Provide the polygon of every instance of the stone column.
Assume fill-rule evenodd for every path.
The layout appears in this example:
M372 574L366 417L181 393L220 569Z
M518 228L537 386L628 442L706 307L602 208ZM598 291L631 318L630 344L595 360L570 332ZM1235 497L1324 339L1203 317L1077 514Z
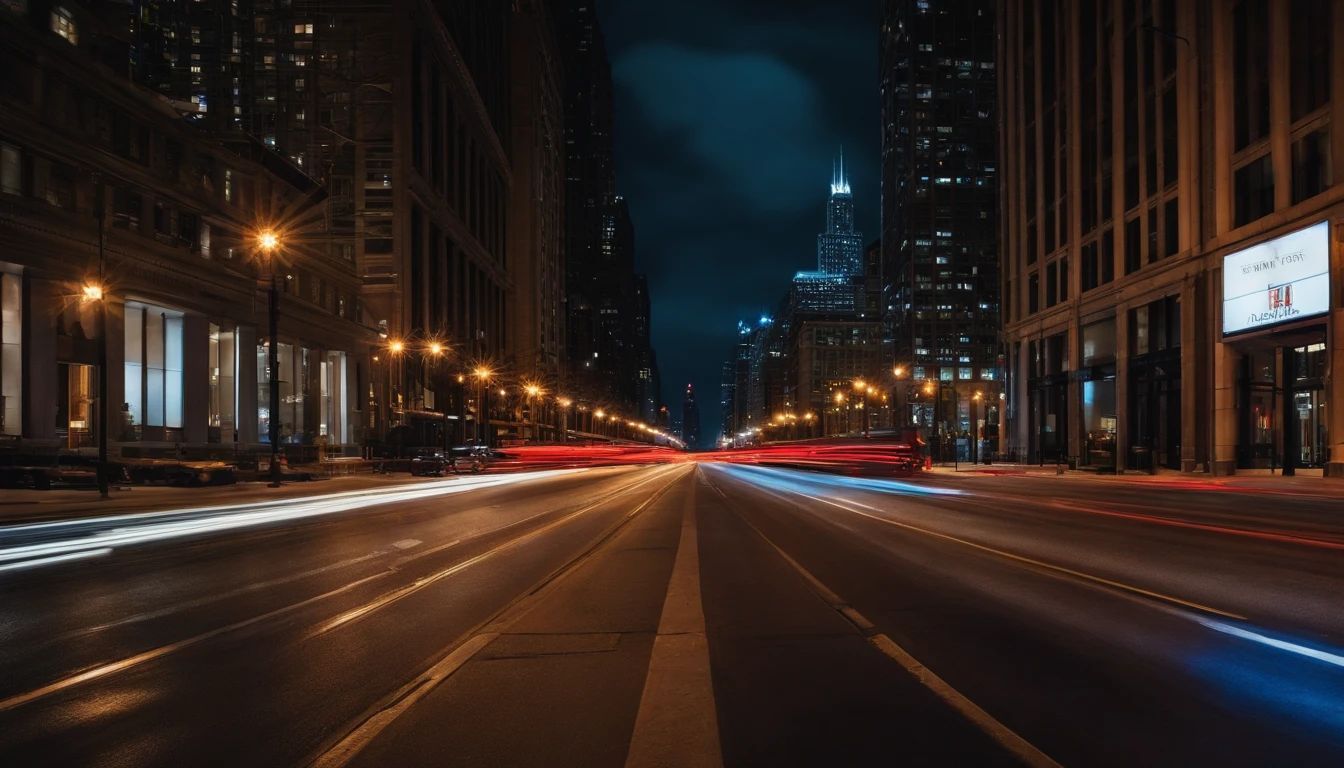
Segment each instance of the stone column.
M200 315L186 314L183 318L182 340L183 382L183 444L203 444L207 442L210 410L209 321Z
M259 441L258 430L258 370L256 361L257 339L257 329L249 326L239 326L236 333L236 340L238 367L236 374L237 400L237 411L235 415L237 435L236 439L239 444L255 444Z
M1328 369L1328 420L1327 429L1330 448L1326 472L1327 477L1344 477L1344 310L1334 310L1331 315L1328 333L1329 346Z
M106 300L105 331L107 335L107 347L106 358L108 382L107 394L108 400L107 412L109 424L108 440L110 444L121 441L123 434L123 407L126 401L125 360L125 302L114 300Z
M1236 465L1237 435L1238 418L1236 388L1237 372L1242 356L1226 343L1216 342L1214 346L1214 403L1212 471L1214 475L1223 476L1235 474Z
M1203 324L1210 322L1209 318L1200 311L1200 298L1196 276L1186 276L1180 293L1181 367L1181 469L1184 473L1197 471L1200 460L1198 450L1199 434L1198 430L1200 409L1206 407L1207 395L1202 391L1199 361L1205 353L1201 340Z
M1128 464L1130 444L1129 413L1130 402L1129 369L1130 345L1128 319L1129 305L1125 303L1118 303L1115 309L1115 333L1116 367L1115 392L1116 401L1116 472L1121 473Z
M56 440L55 419L58 393L57 344L55 321L64 303L56 283L47 280L26 279L24 285L26 295L25 306L23 349L25 357L23 403L23 437L36 440Z

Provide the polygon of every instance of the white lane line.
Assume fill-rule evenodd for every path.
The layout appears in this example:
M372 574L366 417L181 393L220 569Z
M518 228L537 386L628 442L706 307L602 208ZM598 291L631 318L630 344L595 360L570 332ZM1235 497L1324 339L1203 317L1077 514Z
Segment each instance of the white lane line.
M882 632L866 637L871 644L897 663L979 729L1029 766L1036 768L1059 768L1059 764L992 716L920 663ZM789 564L821 599L837 609L860 630L865 633L875 629L875 625L786 553L737 510L736 505L729 501L730 508Z
M607 496L532 531L518 536L467 560L419 579L407 585L387 593L370 602L341 614L324 623L302 639L308 640L349 624L385 607L412 595L441 580L464 570L496 555L542 535L574 519L606 504L613 497ZM612 495L618 495L623 492L660 478L662 474L657 474L645 480L631 485ZM643 508L642 504L636 511Z
M312 763L313 768L338 768L345 765L398 717L433 690L438 684L452 675L476 654L498 637L498 633L478 634L461 645L432 667L424 674L402 688L392 699L395 703L391 706L378 712L363 722L352 732Z
M392 543L392 546L402 550L411 549L423 543L422 541L414 539L404 539Z
M1029 766L1041 768L1059 768L1058 763L1004 725L920 663L884 634L877 634L868 639L880 651L894 660L918 680L981 730Z
M221 635L288 613L349 591L367 583L396 573L396 563L392 568L365 577L330 591L278 609L129 657L101 665L30 691L0 700L0 713L88 681L98 679L154 660ZM604 497L594 504L601 504L661 476L656 472L651 478L628 484ZM402 562L413 560L456 545L461 540L425 550L403 558ZM523 520L479 535L483 536L521 524ZM543 512L526 520L547 514Z
M696 483L687 483L681 535L626 762L627 768L650 768L668 766L684 766L692 768L718 768L723 766L700 585L695 505Z
M121 660L98 666L39 688L0 701L0 713L79 684L107 676L161 657L207 640L290 612L351 590L367 582L390 575L393 571L385 571L356 581L331 591L273 611L219 628Z
M388 703L361 722L345 737L322 753L309 764L315 768L340 768L348 763L410 707L400 704L409 698L412 704L425 696L499 636L505 627L515 621L555 587L563 577L573 572L630 519L648 507L674 483L669 483L630 511L616 527L593 547L543 580L527 593L511 603L480 627L482 631L456 647L441 661L432 666L429 671L382 700ZM652 478L626 486L623 490L627 491L670 473L655 471Z
M276 586L356 564L387 554L385 551L376 551L366 555L349 559L271 580L247 585L229 591L178 603L154 610L128 616L106 623L83 628L62 634L48 639L43 645L60 642L124 625L166 616L175 613Z

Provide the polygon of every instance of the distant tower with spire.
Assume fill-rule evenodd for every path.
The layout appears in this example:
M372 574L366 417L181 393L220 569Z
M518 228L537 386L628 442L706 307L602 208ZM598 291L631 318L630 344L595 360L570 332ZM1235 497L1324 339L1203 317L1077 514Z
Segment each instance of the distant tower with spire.
M833 163L833 172L827 209L826 230L818 235L818 270L821 274L852 276L863 274L863 234L854 230L854 207L849 180L844 167L843 148Z

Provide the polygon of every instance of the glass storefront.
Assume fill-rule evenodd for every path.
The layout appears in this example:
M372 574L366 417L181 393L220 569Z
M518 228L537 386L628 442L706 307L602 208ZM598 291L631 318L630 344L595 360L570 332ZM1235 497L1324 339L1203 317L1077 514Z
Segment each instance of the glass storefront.
M236 332L232 329L227 330L212 324L209 329L210 405L208 438L210 442L230 443L236 441L237 388L236 383L237 377Z
M1239 385L1241 418L1238 458L1238 468L1282 470L1289 475L1298 468L1320 468L1328 461L1328 406L1325 388L1326 346L1321 340L1278 347L1264 345L1248 349L1244 354Z
M17 275L0 272L0 434L20 435L22 426L22 350L23 320L21 278Z
M125 311L125 358L124 371L126 411L130 420L128 438L165 441L180 440L183 421L183 319L181 313L157 307L128 302Z
M1078 374L1082 382L1081 390L1083 445L1082 463L1099 467L1115 467L1116 460L1118 416L1116 388L1116 320L1112 318L1082 326L1083 350L1083 367Z

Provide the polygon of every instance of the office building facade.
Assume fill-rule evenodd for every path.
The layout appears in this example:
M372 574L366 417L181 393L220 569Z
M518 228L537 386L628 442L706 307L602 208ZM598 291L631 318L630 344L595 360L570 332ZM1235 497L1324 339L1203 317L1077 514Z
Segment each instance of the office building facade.
M882 22L880 72L882 195L881 249L884 323L891 371L901 371L889 394L899 405L895 418L900 425L918 424L943 433L961 433L997 418L997 409L973 417L971 403L977 392L994 403L999 396L999 287L995 196L998 172L995 36L995 4L990 0L886 0ZM925 389L935 390L937 407L920 398Z
M1344 186L1333 162L1344 149L1344 126L1332 113L1344 100L1344 49L1338 46L1344 5L1328 0L1275 3L1263 1L1065 2L999 3L1003 18L999 61L1004 102L1002 179L1006 340L1009 364L1007 446L1108 470L1160 468L1228 474L1248 471L1339 474L1344 465L1344 417L1336 363L1344 360L1340 292L1340 228L1344 218Z

